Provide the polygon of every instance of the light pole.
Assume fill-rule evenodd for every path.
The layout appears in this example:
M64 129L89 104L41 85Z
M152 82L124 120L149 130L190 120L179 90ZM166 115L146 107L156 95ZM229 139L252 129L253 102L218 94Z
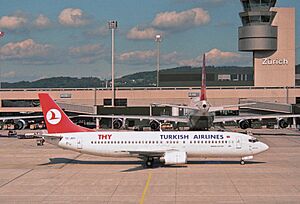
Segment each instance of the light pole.
M0 89L2 89L1 76L1 66L0 69ZM5 33L2 31L0 31L0 38L4 37Z
M156 84L158 88L159 86L159 79L160 63L160 43L162 40L162 38L160 34L158 34L155 36L155 40L157 43L157 73L156 80L157 78L157 82Z
M112 37L112 43L111 47L112 45L111 58L112 56L111 60L112 66L111 64L112 68L112 79L111 83L112 91L112 107L114 107L115 97L114 77L115 73L114 68L114 32L116 28L117 30L117 21L113 20L112 20L108 22L108 26L111 31Z

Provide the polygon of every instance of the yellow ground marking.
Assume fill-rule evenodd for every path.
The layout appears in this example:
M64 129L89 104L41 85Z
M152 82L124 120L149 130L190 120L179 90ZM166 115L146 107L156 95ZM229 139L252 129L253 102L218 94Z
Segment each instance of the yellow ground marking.
M147 181L143 191L142 196L140 200L139 204L143 204L144 202L145 196L147 192L152 176L152 173L149 173Z

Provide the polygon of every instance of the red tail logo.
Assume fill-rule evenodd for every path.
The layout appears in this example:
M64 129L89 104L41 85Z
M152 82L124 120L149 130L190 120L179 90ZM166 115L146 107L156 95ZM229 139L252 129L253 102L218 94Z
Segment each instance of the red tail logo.
M54 125L58 124L61 120L62 116L61 118L61 113L56 109L52 109L48 111L46 115L46 118L49 123L53 125Z
M89 132L93 131L93 130L82 127L75 124L71 121L68 117L61 109L52 99L48 94L44 93L40 93L39 96L40 102L42 109L45 121L47 127L48 133L62 133L83 132Z

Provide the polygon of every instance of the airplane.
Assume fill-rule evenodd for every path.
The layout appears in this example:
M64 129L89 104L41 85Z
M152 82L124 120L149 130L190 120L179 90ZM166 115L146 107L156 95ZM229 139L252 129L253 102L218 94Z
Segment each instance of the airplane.
M208 102L206 92L206 66L205 53L203 56L202 79L201 89L201 93L199 98L195 98L191 100L191 104L187 106L171 104L163 104L155 103L150 106L157 106L174 107L180 109L185 109L187 113L183 116L151 116L129 115L79 115L79 117L106 118L113 119L112 125L113 129L120 129L125 126L126 120L131 119L146 120L150 120L149 125L151 129L157 131L161 129L161 121L168 122L183 123L188 125L191 130L207 130L215 124L229 122L238 122L239 127L242 129L246 129L251 127L251 123L256 120L271 119L276 119L279 127L284 128L288 127L288 123L287 118L291 118L300 117L300 115L290 114L285 115L283 114L270 115L252 116L244 116L222 117L215 117L215 112L225 110L236 107L253 105L256 103L249 103L230 105L218 106L214 107Z
M14 126L14 129L20 130L25 129L28 125L28 124L31 120L35 120L34 121L42 119L43 117L42 115L30 116L23 116L20 115L16 116L10 116L0 117L0 129L2 129L4 124L6 124L8 122Z
M101 132L79 126L73 123L57 104L53 100L47 93L38 93L45 121L47 127L48 133L42 135L46 142L56 145L61 148L92 155L112 157L135 157L143 159L146 167L153 167L153 163L157 160L167 165L187 164L187 159L191 157L221 158L228 157L240 158L240 164L244 165L246 160L252 159L254 155L264 152L270 148L266 144L249 135L233 132L188 131L182 132L175 131L157 132L150 131L148 132L111 131Z

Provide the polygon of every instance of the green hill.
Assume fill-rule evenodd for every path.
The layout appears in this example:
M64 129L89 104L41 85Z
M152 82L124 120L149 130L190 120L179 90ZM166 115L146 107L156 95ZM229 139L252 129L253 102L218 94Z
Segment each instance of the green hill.
M13 83L1 82L2 88L90 88L97 87L99 88L109 86L110 81L106 82L106 81L96 77L84 77L80 78L72 77L54 77L50 78L47 78L34 81L30 82L31 81L22 81ZM122 77L115 80L116 87L152 87L156 86L156 71L148 71L144 72L140 72L132 74L126 75ZM161 70L161 72L188 72L195 68L187 66L183 67L179 67L168 69ZM243 67L212 67L211 68L219 69L234 68L238 69ZM296 65L296 73L300 75L300 65ZM210 67L206 67L209 69Z

